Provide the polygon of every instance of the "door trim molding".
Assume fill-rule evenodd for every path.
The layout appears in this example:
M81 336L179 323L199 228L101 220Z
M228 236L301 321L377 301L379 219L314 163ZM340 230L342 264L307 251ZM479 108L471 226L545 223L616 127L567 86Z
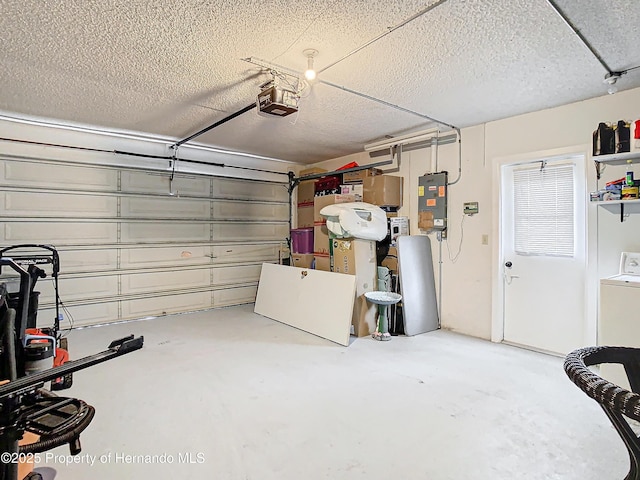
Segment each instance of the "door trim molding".
M585 188L588 193L591 185L596 185L595 170L591 166L590 144L584 144L554 149L543 150L493 158L492 191L492 235L497 241L493 242L492 255L492 303L491 342L502 342L504 338L504 286L502 280L503 266L502 211L502 167L507 165L522 164L543 158L561 157L575 155L583 155L585 160L583 168L586 182ZM585 241L585 300L586 324L584 341L585 345L595 345L597 328L597 212L586 204L585 209L585 228L587 237Z

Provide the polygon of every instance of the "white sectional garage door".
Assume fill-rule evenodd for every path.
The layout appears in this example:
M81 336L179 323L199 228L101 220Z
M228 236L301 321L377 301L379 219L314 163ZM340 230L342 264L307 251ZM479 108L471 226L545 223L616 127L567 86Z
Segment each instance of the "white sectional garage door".
M61 263L60 296L71 314L75 326L101 323L254 302L262 262L277 262L286 248L285 240L288 235L289 202L286 183L279 183L221 177L195 176L176 176L170 189L168 175L113 167L85 166L37 160L30 161L0 157L0 213L2 217L1 247L25 243L50 244L58 248ZM36 289L41 292L38 323L43 326L50 325L53 318L53 290L51 281L40 280ZM65 318L62 327L68 326L70 318Z

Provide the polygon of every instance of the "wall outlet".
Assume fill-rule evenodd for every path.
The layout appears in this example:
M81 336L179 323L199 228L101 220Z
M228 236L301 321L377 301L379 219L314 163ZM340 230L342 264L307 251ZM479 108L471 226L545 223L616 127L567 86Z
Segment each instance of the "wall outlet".
M482 239L481 241L482 245L488 245L489 241L489 237L488 234L484 234L482 235Z

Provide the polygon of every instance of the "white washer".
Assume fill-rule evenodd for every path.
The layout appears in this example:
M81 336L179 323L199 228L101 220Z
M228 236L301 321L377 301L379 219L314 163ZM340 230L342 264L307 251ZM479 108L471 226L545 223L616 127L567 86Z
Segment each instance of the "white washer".
M640 253L624 252L621 255L619 274L600 280L600 312L598 326L598 345L623 346L640 348L640 316L638 309L640 302ZM629 385L626 375L622 366L614 364L603 364L600 368L600 374L606 379L624 388L629 389Z

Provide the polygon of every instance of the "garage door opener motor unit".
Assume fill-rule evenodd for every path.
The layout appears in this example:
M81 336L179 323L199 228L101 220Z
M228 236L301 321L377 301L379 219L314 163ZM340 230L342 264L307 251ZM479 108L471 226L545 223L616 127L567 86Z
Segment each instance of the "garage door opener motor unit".
M298 93L291 89L282 86L273 81L269 81L261 86L262 91L258 94L257 101L258 112L260 113L283 117L289 115L298 111L298 103L299 97Z

